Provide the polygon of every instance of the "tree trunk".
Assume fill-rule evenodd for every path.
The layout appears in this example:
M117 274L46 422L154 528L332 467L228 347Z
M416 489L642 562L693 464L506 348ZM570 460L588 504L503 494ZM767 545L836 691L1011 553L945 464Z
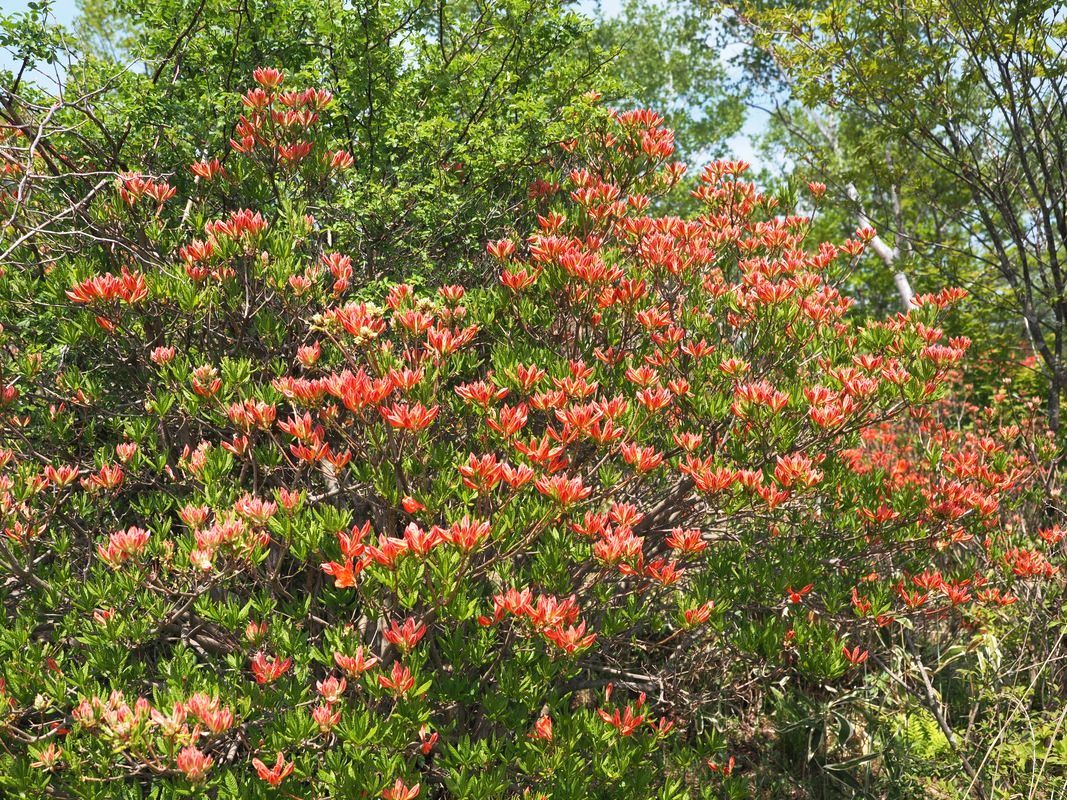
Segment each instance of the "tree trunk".
M1053 374L1051 378L1049 391L1047 399L1047 413L1049 429L1055 433L1058 433L1060 425L1060 416L1061 400L1063 392L1063 382L1058 374Z

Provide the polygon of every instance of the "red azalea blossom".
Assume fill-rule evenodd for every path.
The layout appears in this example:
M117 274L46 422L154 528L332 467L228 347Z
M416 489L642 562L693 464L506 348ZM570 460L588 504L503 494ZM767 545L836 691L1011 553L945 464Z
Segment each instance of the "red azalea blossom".
M251 668L257 683L262 684L269 684L276 681L289 670L292 664L292 658L279 659L274 656L269 656L261 650L253 658L251 662Z
M293 762L286 762L283 753L279 752L276 760L273 766L269 768L259 758L253 759L252 763L260 779L264 781L273 787L278 787L294 770L295 766Z

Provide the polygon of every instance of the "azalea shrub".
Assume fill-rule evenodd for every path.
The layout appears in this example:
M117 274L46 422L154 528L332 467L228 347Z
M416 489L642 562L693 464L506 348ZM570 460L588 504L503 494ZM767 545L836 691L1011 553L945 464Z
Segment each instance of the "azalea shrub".
M845 691L887 668L897 647L949 646L1042 595L1058 579L1063 528L1009 525L1014 504L1040 484L1044 442L1035 432L1003 425L964 436L927 424L950 388L969 344L938 326L965 292L950 288L917 297L914 310L885 320L858 320L838 289L875 233L865 228L840 243L807 241L812 216L784 208L746 179L744 162L715 161L690 179L658 114L604 111L587 96L580 135L561 143L564 168L529 187L538 226L485 244L496 274L492 284L425 286L371 282L354 254L335 250L330 187L353 170L352 158L319 125L332 97L265 67L249 83L228 149L189 166L196 189L180 196L167 176L123 173L76 208L108 233L69 258L49 259L50 230L22 238L23 257L39 268L5 270L0 286L3 332L0 684L0 786L11 796L669 798L745 797L755 765L727 720L775 686L812 697ZM701 210L685 219L658 211L674 192L690 192ZM15 222L34 194L9 190L2 209ZM234 185L258 207L233 206Z
M948 395L932 404L910 410L906 416L867 427L861 432L859 445L845 453L856 471L889 493L921 492L930 512L948 519L961 513L956 500L962 493L990 491L997 504L996 516L986 519L984 533L954 524L924 543L928 565L921 573L904 573L893 591L909 607L926 611L899 619L872 654L878 668L842 694L778 694L773 713L777 730L785 732L777 749L791 775L830 784L843 793L881 790L900 797L920 797L937 790L949 796L1001 796L985 787L1041 786L1034 797L1056 796L1053 788L1063 783L1067 766L1059 719L1067 673L1054 655L1062 645L1063 451L1049 430L1039 397L1008 376L976 386L963 381L963 372L950 379ZM977 534L986 555L1009 576L1007 584L993 587L967 550ZM868 605L861 589L851 602L859 613ZM874 584L881 576L876 571L866 579Z

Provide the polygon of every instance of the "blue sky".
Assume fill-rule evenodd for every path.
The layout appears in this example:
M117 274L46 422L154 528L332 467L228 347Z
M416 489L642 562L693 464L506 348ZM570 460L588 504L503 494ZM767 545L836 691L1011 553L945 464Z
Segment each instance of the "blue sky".
M732 157L747 160L759 166L754 144L756 139L762 132L766 124L766 113L751 109L743 130L729 141L730 149ZM577 0L578 7L587 14L594 14L599 10L606 16L610 17L619 13L621 6L621 0ZM52 0L52 14L60 24L69 25L74 19L77 13L77 0ZM0 11L7 14L25 12L28 0L0 0ZM12 66L9 54L0 49L0 68Z
M728 140L728 157L745 160L757 167L763 166L756 150L756 141L766 128L768 117L767 113L759 109L750 109L742 130ZM598 11L609 18L620 13L623 0L576 0L577 7L586 14L595 15Z
M621 0L577 0L576 4L583 12L591 15L596 13L598 9L603 12L605 16L612 17L618 14L621 8Z
M69 25L74 19L78 11L76 0L53 0L52 9L52 15L55 20L65 25ZM0 0L0 13L6 14L17 14L25 12L28 4L28 0ZM14 65L10 53L4 49L0 49L0 68L11 69Z
M62 23L67 24L72 21L77 12L76 0L54 0L52 8L54 17ZM0 9L5 13L16 13L25 11L27 6L27 0L0 0Z

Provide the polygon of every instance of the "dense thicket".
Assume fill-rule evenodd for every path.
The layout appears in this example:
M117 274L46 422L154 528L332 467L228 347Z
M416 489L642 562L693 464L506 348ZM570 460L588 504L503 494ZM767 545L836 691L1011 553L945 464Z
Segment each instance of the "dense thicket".
M890 9L753 5L710 18L697 5L629 6L614 20L588 20L556 2L338 4L85 2L73 35L48 25L39 11L4 19L1 40L13 54L0 104L0 793L18 797L781 797L1054 797L1067 787L1064 721L1062 435L1058 433L1058 103L1060 25L1051 6L1002 11L941 4ZM744 161L705 159L736 131L754 89L779 104L764 145L788 158L758 186ZM746 38L729 70L710 43L738 32ZM968 89L966 111L941 99L947 86ZM962 158L937 148L953 136L967 136ZM1012 115L1042 113L1027 135ZM910 113L893 90L908 75Z

